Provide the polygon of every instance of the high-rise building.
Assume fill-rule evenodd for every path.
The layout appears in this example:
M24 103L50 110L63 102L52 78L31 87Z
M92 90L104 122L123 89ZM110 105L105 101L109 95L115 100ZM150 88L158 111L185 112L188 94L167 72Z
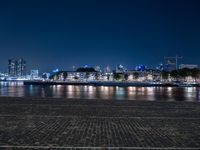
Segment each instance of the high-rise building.
M9 76L16 76L17 69L16 68L16 60L14 59L9 59L8 62L8 72Z
M20 77L27 75L26 74L26 61L23 59L17 59L17 76Z
M8 73L10 76L21 77L26 75L26 64L25 60L21 58L22 59L9 59L8 62Z

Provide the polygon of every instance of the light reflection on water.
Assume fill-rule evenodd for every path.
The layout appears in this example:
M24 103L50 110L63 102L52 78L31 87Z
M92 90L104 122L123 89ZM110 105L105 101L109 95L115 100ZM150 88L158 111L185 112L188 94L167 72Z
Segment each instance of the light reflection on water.
M179 88L173 87L123 87L101 86L83 86L63 85L41 86L35 86L37 85L31 86L24 86L22 82L0 82L0 96L21 97L50 97L59 98L92 99L102 99L131 100L145 100L152 101L156 100L179 101L200 101L200 88L192 87Z

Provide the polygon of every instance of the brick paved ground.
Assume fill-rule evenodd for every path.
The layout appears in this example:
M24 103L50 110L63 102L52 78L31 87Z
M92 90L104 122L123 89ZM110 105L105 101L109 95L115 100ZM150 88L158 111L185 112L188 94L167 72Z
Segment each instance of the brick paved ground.
M0 98L0 149L62 149L75 147L80 149L85 148L104 149L109 148L116 149L118 148L127 149L125 148L134 149L200 149L200 103L184 102L166 102L124 101L92 100L66 100L58 99L22 98Z

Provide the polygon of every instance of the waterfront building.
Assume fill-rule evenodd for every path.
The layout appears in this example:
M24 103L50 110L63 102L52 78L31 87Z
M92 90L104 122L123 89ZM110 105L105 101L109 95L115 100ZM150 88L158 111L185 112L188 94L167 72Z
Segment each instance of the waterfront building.
M128 76L127 80L130 81L137 81L141 82L152 81L159 81L161 78L161 71L152 69L147 69L143 71L131 70L130 69L127 73Z
M20 58L21 59L9 59L8 62L8 72L9 76L16 77L24 77L26 74L26 63L24 59Z
M17 70L16 64L17 64L15 59L9 59L8 62L8 72L9 76L16 76L17 72L16 74Z
M51 79L55 81L92 81L100 78L101 74L100 72L94 71L90 69L86 70L85 70L81 68L79 70L75 71L61 71L53 75L51 75Z
M100 74L99 80L104 81L113 81L113 73L104 73Z
M23 59L17 59L17 76L20 77L24 77L26 74L26 61Z

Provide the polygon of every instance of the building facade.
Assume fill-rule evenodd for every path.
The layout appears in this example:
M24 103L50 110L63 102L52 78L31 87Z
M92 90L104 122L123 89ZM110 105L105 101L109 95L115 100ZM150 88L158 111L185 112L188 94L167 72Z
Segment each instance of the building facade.
M14 59L9 59L8 62L8 72L9 76L16 76L16 69L17 71L16 66L16 60Z

